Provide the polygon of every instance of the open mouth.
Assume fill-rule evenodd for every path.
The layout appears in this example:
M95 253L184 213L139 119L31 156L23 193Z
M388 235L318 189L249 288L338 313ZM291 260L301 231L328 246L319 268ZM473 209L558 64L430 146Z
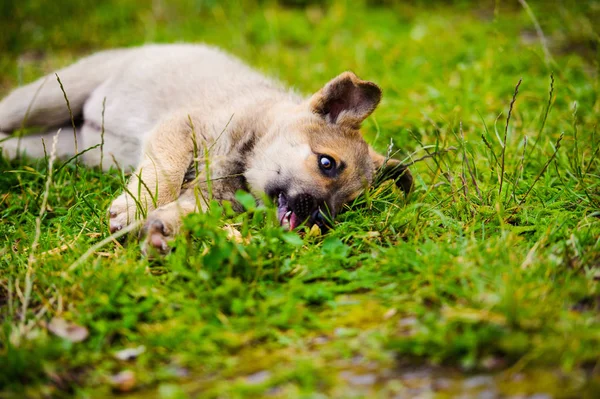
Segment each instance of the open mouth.
M322 231L330 227L330 219L323 213L322 208L310 194L302 194L295 197L291 201L282 191L277 196L278 214L278 219L282 227L290 232L303 224L311 227L316 224Z
M292 210L288 205L288 201L286 197L283 193L280 193L278 197L278 217L281 226L290 231L297 227L297 226L303 222Z

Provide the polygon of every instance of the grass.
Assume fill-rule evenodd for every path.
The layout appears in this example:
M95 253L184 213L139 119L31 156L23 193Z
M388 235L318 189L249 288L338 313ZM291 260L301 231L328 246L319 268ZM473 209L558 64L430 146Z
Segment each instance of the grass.
M488 391L502 396L544 393L558 397L596 397L600 392L600 173L598 124L600 112L599 33L593 22L600 13L599 2L582 2L577 6L538 2L486 5L377 2L370 4L340 1L231 4L207 1L153 2L136 1L66 2L60 8L35 0L2 3L0 22L8 33L0 38L0 95L97 49L150 42L201 41L221 46L264 72L309 93L340 72L350 69L382 86L385 100L363 128L366 139L383 152L393 140L396 157L411 162L417 187L406 199L389 182L370 190L339 216L335 229L323 237L300 236L280 230L272 209L249 205L250 212L235 216L227 207L213 204L210 213L191 215L173 253L158 263L142 259L135 238L123 243L111 241L81 260L83 254L108 236L106 209L123 184L123 176L56 162L52 176L47 161L0 161L0 397L105 396L124 390L132 397L366 397L427 394L444 397ZM63 319L85 328L90 333L81 343L52 334L51 319ZM115 354L143 345L144 351L133 360L120 360ZM231 240L222 226L234 224L241 233L243 242Z

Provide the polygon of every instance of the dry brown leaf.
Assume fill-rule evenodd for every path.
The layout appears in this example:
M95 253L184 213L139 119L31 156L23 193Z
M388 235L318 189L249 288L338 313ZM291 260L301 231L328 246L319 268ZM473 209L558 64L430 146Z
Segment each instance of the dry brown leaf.
M224 227L223 225L223 229L227 234L227 238L232 241L239 243L243 243L244 241L242 237L242 235L234 226L230 225L225 225Z
M385 320L387 320L391 318L395 315L396 315L397 311L395 308L392 308L385 312L384 316L383 316Z
M483 309L479 309L462 307L453 307L447 306L442 309L442 315L449 320L458 320L468 322L487 322L502 326L506 325L507 321L505 316L502 314Z
M53 255L58 254L70 248L70 246L75 242L73 241L68 244L65 244L59 247L40 253L40 256Z
M54 334L71 342L79 342L84 341L88 337L89 333L87 328L65 320L61 318L53 318L47 326L48 330Z
M125 370L110 377L110 381L112 386L116 389L122 392L126 392L130 391L134 388L136 384L136 380L135 373L130 370Z
M96 253L95 251L95 255L105 257L109 257L109 258L117 256L114 253L104 252L97 251Z

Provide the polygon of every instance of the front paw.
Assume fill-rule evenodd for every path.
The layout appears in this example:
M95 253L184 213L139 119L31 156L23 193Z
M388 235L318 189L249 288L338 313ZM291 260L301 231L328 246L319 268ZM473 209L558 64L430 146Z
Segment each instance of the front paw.
M145 224L142 230L142 237L141 251L144 256L151 256L155 254L161 255L165 255L169 253L171 249L168 244L173 238L173 232L171 228L169 228L167 224L158 218L150 218Z
M140 215L136 202L131 196L126 193L123 193L113 201L109 209L109 222L110 232L114 233L122 229L135 221Z

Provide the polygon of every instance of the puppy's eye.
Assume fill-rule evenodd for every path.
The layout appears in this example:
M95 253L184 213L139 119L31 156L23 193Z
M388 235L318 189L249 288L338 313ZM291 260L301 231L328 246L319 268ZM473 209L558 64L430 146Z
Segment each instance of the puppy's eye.
M331 157L326 155L320 155L318 160L319 164L319 166L322 172L329 176L335 172L336 166L335 160Z

